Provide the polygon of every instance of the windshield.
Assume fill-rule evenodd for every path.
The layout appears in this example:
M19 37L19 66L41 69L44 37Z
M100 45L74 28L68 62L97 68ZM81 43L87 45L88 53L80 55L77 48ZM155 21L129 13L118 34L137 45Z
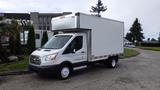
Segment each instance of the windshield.
M63 47L69 40L72 36L73 35L58 35L60 36L55 36L50 39L42 48L47 49L59 49Z

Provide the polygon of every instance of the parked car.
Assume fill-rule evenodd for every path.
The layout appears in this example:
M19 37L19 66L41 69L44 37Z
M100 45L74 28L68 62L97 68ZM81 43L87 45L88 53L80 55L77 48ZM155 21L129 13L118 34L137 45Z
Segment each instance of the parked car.
M131 42L128 40L124 38L124 47L133 48L135 48L135 45Z

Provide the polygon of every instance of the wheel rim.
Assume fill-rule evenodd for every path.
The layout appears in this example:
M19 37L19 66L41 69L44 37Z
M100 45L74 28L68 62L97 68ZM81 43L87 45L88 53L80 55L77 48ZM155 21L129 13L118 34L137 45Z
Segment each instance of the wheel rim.
M70 71L68 67L63 67L61 71L61 75L63 78L67 78L69 75Z
M116 63L116 60L113 59L112 62L112 67L115 67Z

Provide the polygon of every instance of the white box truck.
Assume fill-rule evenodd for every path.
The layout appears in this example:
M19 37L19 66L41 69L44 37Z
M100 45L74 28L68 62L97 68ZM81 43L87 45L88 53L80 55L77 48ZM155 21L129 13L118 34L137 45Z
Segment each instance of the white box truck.
M43 47L34 51L30 56L29 65L29 69L33 71L39 72L48 71L52 72L56 72L56 75L62 79L66 79L67 78L71 75L72 71L86 67L91 64L100 62L103 63L112 68L116 67L118 60L118 56L122 54L123 54L123 42L124 24L123 22L95 16L85 14L81 13L75 13L77 14L57 17L52 19L52 29L53 31L59 33L55 35L43 46Z

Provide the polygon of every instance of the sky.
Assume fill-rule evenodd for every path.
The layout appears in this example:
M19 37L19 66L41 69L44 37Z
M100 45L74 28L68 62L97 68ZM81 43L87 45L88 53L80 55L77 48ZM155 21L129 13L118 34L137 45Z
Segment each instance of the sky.
M125 24L125 33L129 32L129 30L133 23L136 18L138 18L141 24L145 38L153 38L157 39L159 35L160 29L160 0L102 0L103 4L107 6L107 11L102 13L102 17L108 18L116 20L123 21ZM97 0L0 0L0 12L15 13L24 13L37 12L46 13L50 13L73 12L81 12L89 14L91 14L90 11L91 6L95 6L95 5L97 2Z

